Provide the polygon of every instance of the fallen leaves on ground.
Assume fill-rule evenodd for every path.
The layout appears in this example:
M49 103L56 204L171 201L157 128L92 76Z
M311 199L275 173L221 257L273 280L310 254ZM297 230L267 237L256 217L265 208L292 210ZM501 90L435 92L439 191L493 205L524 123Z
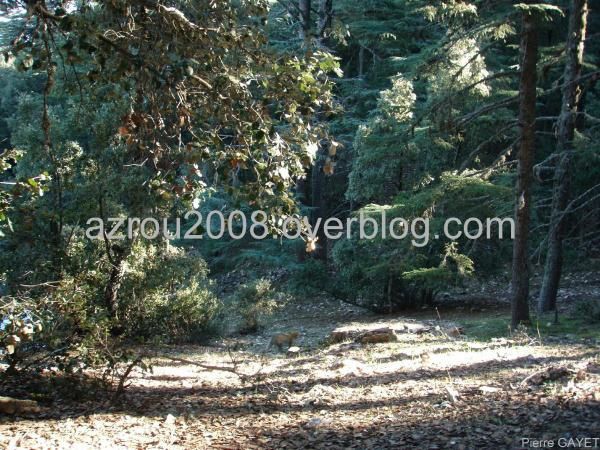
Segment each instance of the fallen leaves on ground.
M300 323L306 324L308 337L301 344L302 351L290 358L283 354L263 352L268 335L249 337L232 353L222 346L165 348L170 358L153 360L153 374L135 373L121 403L113 405L104 398L58 400L46 406L41 414L1 417L0 422L0 446L4 448L217 449L293 449L297 448L366 449L399 448L518 448L521 437L549 438L589 436L600 421L600 375L597 342L584 344L555 342L545 345L501 339L485 342L470 341L468 336L449 337L446 333L398 333L398 342L373 344L347 343L320 345L337 325L358 320L369 327L390 327L396 329L431 329L432 324L400 319L382 319L345 310L332 300L322 300L320 308L311 307ZM185 360L209 366L231 366L233 356L241 372L258 375L247 381L232 373L208 370Z

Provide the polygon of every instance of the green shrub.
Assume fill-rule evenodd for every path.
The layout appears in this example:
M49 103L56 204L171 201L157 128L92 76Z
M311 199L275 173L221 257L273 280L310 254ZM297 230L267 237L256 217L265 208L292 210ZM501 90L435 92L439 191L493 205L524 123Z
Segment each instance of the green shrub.
M211 283L208 279L208 268L206 262L197 254L172 246L162 247L151 245L137 244L128 262L125 279L120 294L122 301L120 322L127 327L126 334L136 340L160 342L197 342L214 331L214 320L220 310L221 304L213 292Z
M315 291L320 292L328 289L330 285L330 278L327 265L322 261L310 258L299 264L297 264L291 275L288 285L292 291L304 294L308 291Z
M274 293L272 289L270 281L264 279L260 279L243 285L232 295L232 303L241 316L240 332L245 333L251 333L256 331L263 325L265 320L274 312L278 305L274 298Z
M462 277L470 274L473 269L471 260L457 252L455 247L449 244L441 255L433 255L429 260L423 257L388 259L390 257L380 252L370 254L370 240L354 246L350 242L340 243L334 249L334 258L338 266L339 281L336 285L339 290L339 295L354 303L379 313L392 313L401 310L432 304L436 294L449 285L457 283ZM431 267L424 266L432 263Z
M488 181L452 173L444 173L438 180L414 192L404 192L396 196L391 205L368 204L354 214L362 214L380 224L384 213L387 225L394 219L404 219L412 225L416 219L426 219L429 226L426 234L423 228L418 232L424 236L414 241L422 246L412 245L413 238L409 232L404 239L383 238L380 229L374 239L359 239L357 227L353 228L351 239L340 239L334 246L333 257L340 278L337 284L341 295L356 303L379 312L391 312L406 308L412 308L431 303L437 294L474 272L475 265L480 270L503 268L503 262L509 262L510 241L496 238L469 240L464 235L455 241L444 237L444 225L448 217L458 218L464 223L470 217L478 218L485 224L487 218L504 217L510 209L511 189L503 186L497 186Z
M600 322L600 299L587 299L589 300L578 302L576 309L576 314L580 317L591 323L596 323Z
M157 339L170 342L198 342L215 332L215 325L213 321L219 309L219 302L212 292L201 285L195 280L191 280L187 286L176 291L167 296L159 294L161 298L156 299L154 306L144 323L151 325Z
M26 292L10 288L20 269L6 278L8 288L0 296L0 358L7 362L12 372L28 366L37 367L55 367L67 373L78 373L87 367L101 368L107 377L117 377L123 367L133 361L143 364L127 345L130 341L146 342L181 342L198 341L215 331L215 319L220 309L220 303L212 291L206 264L200 256L168 245L144 242L136 243L125 263L124 278L119 291L119 308L116 317L111 316L105 304L104 293L111 267L102 253L104 243L90 241L75 234L67 247L63 278L52 283L37 282Z
M18 369L23 362L36 362L34 366L43 367L52 366L69 373L80 371L87 367L99 367L116 368L116 364L125 360L115 358L122 351L117 349L119 342L110 340L111 322L96 303L97 290L86 283L87 273L77 277L66 277L58 283L33 289L26 295L20 296L4 297L0 305L0 319L4 325L0 333L0 341L4 351L3 358L9 365L11 369ZM43 354L52 356L52 358L42 357Z

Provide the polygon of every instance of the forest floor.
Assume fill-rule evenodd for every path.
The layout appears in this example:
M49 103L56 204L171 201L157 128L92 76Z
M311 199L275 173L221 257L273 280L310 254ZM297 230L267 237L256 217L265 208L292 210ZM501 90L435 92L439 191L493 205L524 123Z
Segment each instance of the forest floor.
M438 310L424 310L410 315L378 317L359 308L327 297L288 304L268 328L256 335L232 336L209 347L191 346L164 347L152 362L153 372L144 374L136 369L120 402L115 404L92 389L67 398L58 397L40 412L29 417L0 417L0 448L9 448L264 449L300 448L423 449L524 448L522 439L550 440L582 438L600 438L600 339L597 333L551 333L547 323L534 334L504 332L508 308L504 298L470 294L474 301ZM324 344L331 331L340 325L358 328L389 327L396 329L398 342L364 345L352 342ZM272 332L300 329L299 354L292 357L265 349ZM574 299L597 291L597 279L583 283L578 278L561 296L570 293ZM247 378L232 372L209 370L170 357L233 369ZM456 326L464 327L465 335L452 337L443 331Z

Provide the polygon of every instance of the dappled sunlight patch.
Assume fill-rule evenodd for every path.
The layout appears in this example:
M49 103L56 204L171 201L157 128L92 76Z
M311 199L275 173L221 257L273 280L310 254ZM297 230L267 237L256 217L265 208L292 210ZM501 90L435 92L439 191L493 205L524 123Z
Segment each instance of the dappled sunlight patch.
M377 448L415 446L424 439L460 442L466 428L481 429L479 444L506 442L513 438L502 431L506 423L534 430L548 420L568 420L572 417L597 420L588 407L598 402L599 382L596 366L586 347L574 348L567 356L562 346L516 345L507 341L473 342L463 339L449 339L444 335L401 334L398 342L379 344L307 348L295 359L279 354L258 354L242 350L228 351L222 348L188 346L175 354L183 359L210 365L230 367L235 360L242 373L261 373L243 382L235 373L207 370L191 364L160 358L154 360L152 374L135 373L122 403L112 406L101 402L100 411L81 412L54 420L18 421L13 423L11 435L26 445L66 446L78 443L92 447L102 439L112 448L125 448L132 445L143 447L166 445L174 449L196 447L230 448L233 444L249 449L258 442L260 448L280 448L302 442L317 447L323 443L360 442ZM571 383L567 378L546 384L521 386L520 382L533 373L553 364L576 368L578 359L586 361L586 376Z
M510 354L502 353L495 350L467 351L457 351L441 353L425 353L422 355L426 357L427 366L445 369L465 367L475 364L488 362L499 363L506 361L514 360L531 355L531 350L526 347L516 348L511 349Z
M504 430L507 426L535 430L549 420L597 420L589 408L599 402L600 382L593 347L583 345L565 347L565 343L528 345L510 337L474 341L469 334L453 337L442 331L461 325L450 321L391 318L346 319L345 308L329 308L334 303L324 299L320 308L300 320L287 319L273 325L274 330L303 329L297 355L264 351L273 329L262 329L259 334L239 336L233 335L206 346L180 346L155 349L151 374L135 369L121 402L113 405L105 399L72 409L69 403L61 404L54 415L34 421L18 420L10 424L12 436L31 446L36 442L53 446L77 444L78 431L87 434L81 444L92 447L102 440L113 449L134 445L149 448L167 444L170 448L211 447L278 448L308 445L317 448L325 443L360 442L359 447L398 448L419 446L424 439L438 442L439 448L451 441L464 442L465 429L479 429L479 447L494 441L501 449L511 438ZM346 341L331 345L325 344L336 323L360 330L394 329L398 341L374 344ZM540 384L521 384L528 376L552 366L567 367L573 376ZM197 364L232 369L248 376L245 380L232 371L209 370ZM577 368L586 362L586 376L576 380Z

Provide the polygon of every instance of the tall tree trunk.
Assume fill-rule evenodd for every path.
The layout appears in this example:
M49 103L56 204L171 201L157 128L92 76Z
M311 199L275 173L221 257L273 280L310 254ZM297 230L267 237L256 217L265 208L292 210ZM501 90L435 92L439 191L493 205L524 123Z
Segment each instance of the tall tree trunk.
M364 75L364 59L365 51L364 47L360 44L358 59L358 77L363 79Z
M301 26L301 38L306 39L310 38L311 22L311 0L299 0L299 6Z
M538 301L538 309L540 313L556 309L556 298L561 275L563 255L562 243L565 226L564 213L569 197L571 181L570 177L572 156L574 150L573 141L579 102L581 95L581 90L577 81L581 74L583 59L587 17L587 0L572 0L566 48L566 61L564 71L564 86L562 92L562 106L557 125L557 132L558 138L557 149L560 156L554 176L553 196L547 254L542 287Z
M325 182L325 175L323 171L323 164L320 162L316 162L312 169L311 176L311 205L312 209L311 214L311 223L313 227L316 227L317 221L321 220L317 235L318 240L316 249L314 253L314 257L321 260L327 260L328 256L328 245L327 238L324 232L324 223L327 218L326 211L326 203L324 198L323 185Z
M318 34L319 41L323 44L326 39L328 35L328 31L331 29L333 16L333 0L320 0L319 7Z
M516 222L515 239L513 245L512 286L511 313L512 317L512 328L529 321L529 265L528 244L530 215L531 189L535 148L535 138L536 74L538 41L536 21L532 12L524 10L522 21L521 54L521 68L519 92L520 97L519 114L519 124L521 132L518 156L518 176L516 190L516 197L515 216Z
M113 246L112 251L113 255L111 259L112 267L108 281L105 287L104 297L105 307L107 308L112 319L118 319L119 304L118 299L119 291L125 275L125 262L129 252L121 247Z

